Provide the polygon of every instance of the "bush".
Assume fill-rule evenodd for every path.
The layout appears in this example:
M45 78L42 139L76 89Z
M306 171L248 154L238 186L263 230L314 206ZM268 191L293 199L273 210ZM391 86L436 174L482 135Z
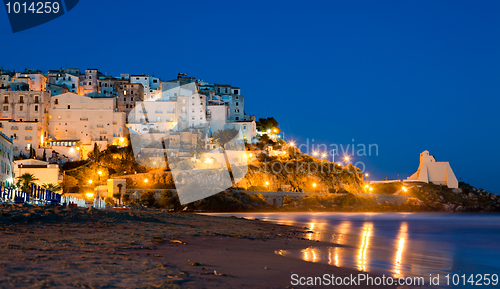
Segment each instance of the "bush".
M140 204L149 208L153 208L156 205L155 192L150 190L147 190L142 193L140 197Z
M107 197L104 199L106 206L113 206L115 205L115 201L114 199L110 197Z

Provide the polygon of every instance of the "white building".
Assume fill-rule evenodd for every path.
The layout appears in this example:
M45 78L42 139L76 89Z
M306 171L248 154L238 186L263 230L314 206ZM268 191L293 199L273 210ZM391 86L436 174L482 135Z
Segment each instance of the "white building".
M143 98L145 101L154 100L153 97L157 97L160 95L161 91L161 83L159 78L143 75L131 75L129 79L130 83L134 84L138 83L143 85L144 91L144 96Z
M416 173L406 179L409 181L416 181L436 184L439 185L445 185L451 188L458 188L458 182L448 162L436 162L433 156L429 155L429 151L426 150L420 154L420 164Z
M59 86L66 87L71 92L78 93L80 89L80 84L79 77L71 74L64 73L62 74L58 74L57 76L49 78L49 81L54 84Z
M12 162L13 158L12 145L12 141L9 137L2 133L0 133L0 180L2 187L7 183L13 183L12 172Z
M8 137L12 139L13 146L12 149L14 156L25 155L23 156L29 157L32 149L35 150L37 155L43 151L39 148L43 141L44 140L43 135L44 134L40 122L30 121L14 121L10 119L0 119L0 131Z
M39 73L16 73L16 77L28 78L31 80L30 83L30 88L28 88L32 91L46 91L46 86L48 81L46 77L43 75Z
M254 120L246 120L242 121L232 121L227 123L225 127L227 129L234 129L240 131L244 140L249 143L251 143L253 138L256 136L256 124Z
M14 161L13 166L13 173L14 181L23 174L28 173L32 174L39 180L33 181L38 185L49 184L58 185L60 181L59 170L59 166L56 164L49 164L49 162L33 159L26 159L22 160Z
M92 145L93 142L100 141L109 144L117 143L127 135L125 128L125 113L116 111L114 97L108 97L98 94L89 94L84 96L71 93L66 93L61 95L55 96L51 99L51 106L49 112L50 116L49 131L49 135L53 140L78 141L83 145Z
M211 134L220 130L224 130L226 124L228 120L229 110L229 106L223 103L221 104L213 104L207 105L207 116L206 116L210 130Z

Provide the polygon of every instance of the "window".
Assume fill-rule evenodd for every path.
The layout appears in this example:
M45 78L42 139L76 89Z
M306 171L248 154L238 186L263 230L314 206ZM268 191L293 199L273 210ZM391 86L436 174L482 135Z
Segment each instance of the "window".
M6 112L8 111L8 106L3 106L3 111Z
M22 104L19 108L19 111L23 111L23 107Z
M90 75L89 78L90 79L92 79ZM89 84L90 86L90 81Z
M234 90L234 94L240 94L238 92L240 91L236 89Z
M35 96L34 102L37 103L39 102L39 96Z
M76 88L74 83L73 85L72 83L72 88Z
M70 109L70 105L67 105L67 109Z
M126 98L124 98L125 103L126 102Z
M34 107L34 111L37 112L38 112L38 105L35 105Z
M24 103L24 96L20 96L19 103Z
M240 105L238 104L240 103L236 102L236 106Z
M4 103L8 103L8 96L4 96Z
M125 94L123 95L127 95L127 91L125 89L123 93Z
M55 99L54 102L55 105L58 105L58 99Z
M91 85L91 82L88 82L88 85Z
M161 122L161 117L158 116L157 118L157 122Z
M247 129L246 125L243 125L243 129L246 130Z
M239 117L234 118L237 120L239 120Z

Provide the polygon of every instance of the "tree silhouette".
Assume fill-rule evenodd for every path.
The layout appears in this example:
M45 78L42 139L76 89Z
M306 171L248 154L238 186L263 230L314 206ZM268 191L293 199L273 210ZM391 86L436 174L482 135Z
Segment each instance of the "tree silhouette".
M53 192L57 192L61 190L63 188L59 185L57 185L50 183L45 183L41 185L43 186L42 187L48 190Z
M25 173L19 177L17 177L17 180L16 187L20 188L23 192L28 193L30 192L32 183L34 183L34 181L38 180L33 174L27 173Z

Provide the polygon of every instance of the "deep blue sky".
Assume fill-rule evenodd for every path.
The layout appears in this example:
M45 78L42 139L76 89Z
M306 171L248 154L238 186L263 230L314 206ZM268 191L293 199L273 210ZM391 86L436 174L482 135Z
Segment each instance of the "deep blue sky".
M282 1L100 1L82 0L71 12L55 20L24 32L12 34L5 11L0 8L0 65L7 69L39 68L44 70L62 67L97 68L112 75L123 73L156 75L166 80L175 78L178 72L184 72L207 81L240 86L246 99L246 112L260 117L275 116L287 137L303 142L308 138L316 143L357 144L378 144L379 155L353 160L365 162L373 179L405 177L417 170L420 152L426 149L440 161L449 161L458 179L500 194L497 183L499 154L500 62L500 2L494 1Z

